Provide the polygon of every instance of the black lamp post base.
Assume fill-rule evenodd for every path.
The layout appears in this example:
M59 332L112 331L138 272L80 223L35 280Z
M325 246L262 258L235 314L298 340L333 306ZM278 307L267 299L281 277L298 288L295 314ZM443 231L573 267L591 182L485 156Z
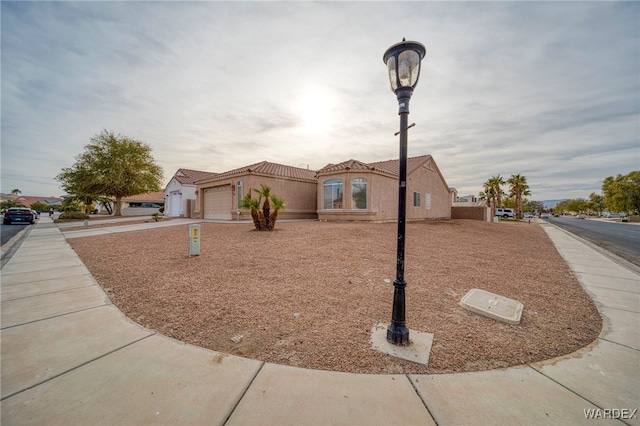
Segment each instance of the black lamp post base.
M402 325L397 325L392 322L387 329L387 341L393 344L398 345L409 345L409 330L406 326Z

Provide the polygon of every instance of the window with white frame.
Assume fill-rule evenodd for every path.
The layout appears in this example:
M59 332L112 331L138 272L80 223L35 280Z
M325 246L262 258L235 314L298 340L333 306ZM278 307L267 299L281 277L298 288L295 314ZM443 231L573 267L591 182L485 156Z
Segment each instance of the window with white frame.
M237 207L238 209L242 208L243 190L243 183L240 181L238 181L236 187L237 203Z
M413 206L416 207L420 207L420 198L421 194L418 192L413 192Z
M351 188L352 202L352 209L367 209L367 180L363 178L357 178L352 180Z
M430 193L426 193L425 196L425 205L426 209L431 209L431 195Z
M336 179L332 179L324 182L323 187L323 209L343 209L343 184L342 180Z

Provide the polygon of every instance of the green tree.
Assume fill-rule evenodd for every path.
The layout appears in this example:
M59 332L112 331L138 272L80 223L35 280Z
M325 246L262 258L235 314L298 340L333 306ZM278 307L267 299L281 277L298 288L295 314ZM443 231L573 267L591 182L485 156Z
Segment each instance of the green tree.
M523 212L542 212L545 208L544 203L541 201L530 201L525 199L523 203Z
M589 194L589 199L586 204L587 208L593 212L596 212L599 216L605 208L604 197L601 195L594 193Z
M553 210L556 214L560 214L560 215L569 211L567 208L567 204L569 200L565 200L556 204L556 205L553 209Z
M44 211L48 211L51 207L51 206L45 203L38 201L34 203L32 203L29 207L30 209L35 210L40 212Z
M602 189L604 196L604 202L607 209L612 212L616 212L634 214L640 213L640 171L633 171L626 175L618 174L615 178L611 176L606 178L603 182Z
M510 191L510 197L514 197L515 201L516 214L518 219L522 219L523 209L523 196L531 195L530 189L527 183L526 177L519 174L515 174L510 177L507 181L509 185Z
M9 208L16 207L25 207L24 205L20 203L13 200L6 200L1 202L0 203L0 208L3 212L4 211Z
M76 157L76 163L71 167L62 169L61 173L57 175L56 179L61 182L64 190L75 196L108 197L115 197L115 216L121 216L121 201L123 197L154 191L159 191L164 172L161 167L157 165L151 154L151 148L148 144L105 130L93 137L90 144L86 145L83 153Z
M62 205L63 207L76 206L73 210L82 211L87 214L91 214L95 210L98 203L105 205L109 205L112 201L110 198L85 194L78 194L73 196L67 197L63 200Z
M587 210L587 200L582 198L576 198L574 199L569 199L557 204L554 211L559 214L567 212L574 213L578 214Z
M515 209L516 207L516 202L515 197L510 196L507 198L503 199L502 203L503 207L507 208L511 208Z

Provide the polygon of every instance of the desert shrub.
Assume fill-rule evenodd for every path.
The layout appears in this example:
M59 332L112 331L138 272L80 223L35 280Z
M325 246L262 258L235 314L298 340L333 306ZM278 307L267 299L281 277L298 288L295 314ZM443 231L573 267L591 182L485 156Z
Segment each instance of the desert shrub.
M59 217L60 220L83 220L90 219L88 215L82 212L69 210L62 213Z

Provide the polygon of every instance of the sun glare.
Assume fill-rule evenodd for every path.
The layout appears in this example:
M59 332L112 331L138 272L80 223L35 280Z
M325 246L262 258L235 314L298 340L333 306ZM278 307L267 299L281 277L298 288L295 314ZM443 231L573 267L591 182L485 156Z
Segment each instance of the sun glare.
M300 112L305 130L311 133L318 133L327 131L330 126L331 101L329 96L321 92L308 92L302 99Z

